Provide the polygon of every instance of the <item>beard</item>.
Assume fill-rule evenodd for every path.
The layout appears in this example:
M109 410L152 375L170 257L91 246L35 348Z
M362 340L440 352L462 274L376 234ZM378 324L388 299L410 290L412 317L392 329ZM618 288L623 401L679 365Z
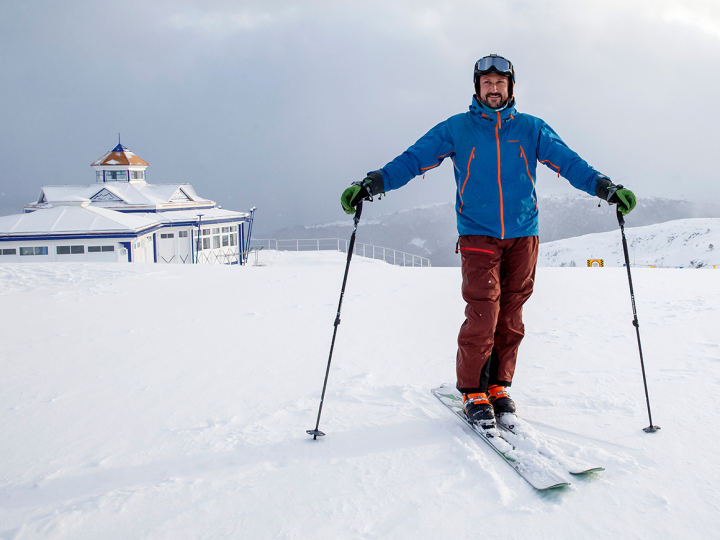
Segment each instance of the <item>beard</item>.
M498 93L487 93L485 98L480 100L487 106L492 109L499 109L504 107L507 103L509 99L502 100L502 95ZM497 105L492 105L489 101L490 98L498 98L502 101Z

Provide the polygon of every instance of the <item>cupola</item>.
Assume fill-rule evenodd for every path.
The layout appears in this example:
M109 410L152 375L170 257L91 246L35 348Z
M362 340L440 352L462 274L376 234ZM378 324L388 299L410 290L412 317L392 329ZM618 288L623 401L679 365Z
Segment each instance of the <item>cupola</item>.
M96 173L96 182L118 182L145 183L145 170L150 164L134 154L121 144L119 142L116 147L102 157L91 164Z

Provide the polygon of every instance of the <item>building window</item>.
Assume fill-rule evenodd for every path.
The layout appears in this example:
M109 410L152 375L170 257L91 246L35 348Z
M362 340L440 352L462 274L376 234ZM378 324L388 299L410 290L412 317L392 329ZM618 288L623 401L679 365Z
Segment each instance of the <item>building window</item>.
M4 249L0 250L0 255L16 255L16 250L15 248L11 248L9 249Z
M103 252L114 252L115 250L115 246L111 245L107 246L88 246L88 253Z
M168 233L164 234L161 234L161 239L169 239L174 238L174 233Z
M127 180L127 171L105 171L105 177L106 181L109 180L114 180L123 181Z
M213 245L213 249L221 248L220 247L220 236L214 236L212 237Z
M56 254L60 255L73 254L83 254L85 251L83 244L78 246L56 246ZM90 248L89 251L93 251Z
M103 172L101 171L96 171L96 181L98 182L102 182L103 180Z
M39 255L48 255L48 247L20 247L20 256Z
M222 238L222 245L223 247L227 247L229 244L229 240L228 235L223 235Z
M203 249L210 249L210 238L203 238L202 241L203 245Z
M235 234L231 234L230 237L230 246L234 246L237 245L237 240L236 242L237 235Z
M237 232L237 225L232 225L230 228L230 232Z
M114 252L115 250L115 246L113 245L110 245L106 246L101 246L101 251L104 252Z
M202 231L202 235L204 236L208 236L212 233L210 233L210 229L203 229Z
M213 228L212 230L212 234L220 234L220 228Z
M229 233L230 231L230 227L222 227L222 233Z
M133 179L144 179L144 171L130 171L130 178Z
M179 231L178 233L178 237L181 238L187 238L188 236L188 231Z

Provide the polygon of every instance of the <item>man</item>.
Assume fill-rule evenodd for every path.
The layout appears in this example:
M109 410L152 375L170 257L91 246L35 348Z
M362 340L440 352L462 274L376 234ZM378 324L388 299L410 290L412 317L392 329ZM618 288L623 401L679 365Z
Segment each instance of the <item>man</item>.
M466 302L465 319L459 332L456 364L458 389L463 395L464 411L470 421L488 429L495 426L495 417L515 413L515 405L507 391L513 379L519 345L523 337L522 306L532 294L538 253L538 213L535 181L537 162L542 163L565 178L575 187L618 206L623 215L629 213L637 203L633 192L614 184L573 152L543 120L516 111L513 94L515 75L512 63L497 54L479 59L474 68L475 93L469 112L456 115L434 127L401 155L344 191L341 200L346 213L353 213L358 201L399 188L449 158L453 161L457 189L456 200L459 251L462 258L462 294Z

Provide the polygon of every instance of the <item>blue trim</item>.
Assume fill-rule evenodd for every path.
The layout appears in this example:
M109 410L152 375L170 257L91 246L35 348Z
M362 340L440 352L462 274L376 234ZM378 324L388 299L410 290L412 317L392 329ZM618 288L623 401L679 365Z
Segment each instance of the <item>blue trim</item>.
M158 208L138 209L127 209L127 210L115 208L109 208L107 209L123 213L152 213L173 211L200 210L204 210L216 208L216 205L203 205L201 206L197 206L177 208L164 208L156 209Z
M7 242L31 240L54 240L58 239L67 240L79 239L128 238L135 238L167 228L182 227L197 227L197 221L177 222L160 224L143 229L136 232L80 234L32 235L0 236L0 242ZM236 222L240 225L241 223L248 222L247 218L234 218L230 219L211 219L203 222L204 225L209 225L225 223L232 223Z
M86 239L135 238L157 231L166 227L162 225L151 227L134 232L112 233L82 234L76 234L38 235L0 236L0 242L7 242L33 240L41 240L45 241L58 240Z
M126 248L128 255L128 263L132 262L132 242L119 242L120 244Z
M155 263L159 262L157 260L157 233L154 233L153 236L153 247L154 263Z

